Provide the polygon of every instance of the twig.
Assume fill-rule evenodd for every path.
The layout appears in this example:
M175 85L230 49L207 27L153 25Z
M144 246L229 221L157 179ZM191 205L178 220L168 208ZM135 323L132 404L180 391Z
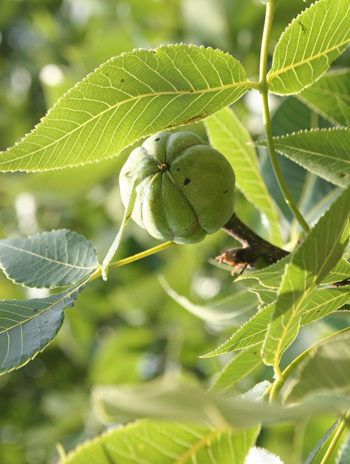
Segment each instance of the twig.
M232 274L240 268L242 268L241 273L247 268L254 268L259 264L266 265L270 265L278 261L289 254L289 252L275 246L259 236L241 221L234 213L230 219L221 229L242 243L243 247L234 248L223 252L220 256L216 258L220 263L224 262L233 267Z

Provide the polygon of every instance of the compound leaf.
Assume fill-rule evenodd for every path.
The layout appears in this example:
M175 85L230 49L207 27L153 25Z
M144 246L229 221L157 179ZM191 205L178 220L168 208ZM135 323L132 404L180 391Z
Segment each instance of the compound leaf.
M242 326L223 344L213 351L201 357L210 357L229 352L256 346L262 342L265 338L274 308L274 303L263 308L250 319L246 324ZM305 299L303 307L303 313L300 321L300 325L304 325L322 318L350 302L350 292L348 288L344 287L338 288L326 288L317 290ZM277 291L274 298L277 299Z
M293 253L292 260L286 267L282 280L277 300L273 305L275 307L265 340L263 350L265 364L277 366L283 353L294 340L298 333L301 318L305 310L305 304L307 297L313 293L322 281L339 260L345 251L348 242L349 232L350 197L350 187L339 196L339 197L311 231L303 244Z

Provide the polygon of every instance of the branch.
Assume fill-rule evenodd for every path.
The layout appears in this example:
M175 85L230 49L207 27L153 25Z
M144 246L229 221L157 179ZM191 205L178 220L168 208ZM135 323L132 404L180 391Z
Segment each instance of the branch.
M221 255L216 258L220 263L224 262L233 267L232 274L241 267L243 272L247 267L252 269L258 267L262 267L273 264L289 254L287 251L273 245L262 238L254 232L239 219L234 212L230 220L221 229L240 242L244 246L223 251Z

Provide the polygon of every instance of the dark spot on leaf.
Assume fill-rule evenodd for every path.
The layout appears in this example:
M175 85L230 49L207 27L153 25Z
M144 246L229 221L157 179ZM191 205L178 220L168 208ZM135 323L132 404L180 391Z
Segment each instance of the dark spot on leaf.
M192 89L191 88L190 93L193 93L194 91L194 89Z
M185 178L184 182L184 186L188 185L191 181L189 178Z
M302 29L303 32L306 32L307 30L305 26L300 22L302 21L298 21L299 24Z
M123 79L122 77L120 80L120 83L124 83L125 81L124 77Z
M222 192L225 194L229 191L227 189Z
M180 168L177 168L177 171L180 171Z
M341 173L340 176L342 178L346 177L346 173Z
M155 141L159 141L161 139L159 137L155 139Z

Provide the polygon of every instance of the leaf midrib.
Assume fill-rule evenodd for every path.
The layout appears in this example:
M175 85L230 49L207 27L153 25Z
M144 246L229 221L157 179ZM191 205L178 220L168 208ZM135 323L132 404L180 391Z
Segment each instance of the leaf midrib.
M81 287L87 283L90 278L90 277L86 279L77 286L71 289L71 291L67 293L61 298L57 300L52 304L48 306L44 309L40 311L35 312L34 316L29 317L22 321L12 326L1 331L0 330L0 335L4 333L8 334L8 332L19 326L21 326L26 323L42 314L55 306L71 295ZM27 308L30 309L32 308Z
M347 40L336 45L335 46L328 49L321 53L312 56L299 62L293 63L290 65L280 69L274 72L275 73L268 74L267 79L267 83L270 84L273 78L278 76L281 74L293 69L301 66L326 55L348 43L349 43L350 39Z
M94 116L59 138L49 144L42 147L38 149L17 157L16 160L23 159L29 156L31 156L39 152L57 144L62 140L70 136L75 132L79 130L96 119L109 112L114 110L120 106L127 103L134 101L140 100L144 98L161 96L178 95L191 95L202 94L224 90L232 88L248 86L249 88L250 82L245 80L244 82L240 82L229 84L225 86L214 87L209 89L194 90L186 91L181 91L155 92L147 94L139 95L123 101L117 103L100 112ZM0 165L5 164L10 162L6 160L2 162L0 160ZM0 152L0 156L6 153L6 151L2 151L4 152ZM58 107L60 106L52 108L55 109L60 108ZM12 148L19 148L15 146ZM44 124L44 120L43 122L40 124Z
M290 325L294 322L296 315L299 313L300 307L302 304L312 291L316 290L317 287L316 284L318 278L321 273L326 265L328 265L328 261L330 257L333 253L338 244L343 232L342 230L333 241L332 247L330 249L317 272L310 281L307 289L303 292L302 296L299 301L296 305L294 310L292 310L292 314L283 330L276 349L274 358L275 364L279 362L280 358L280 352L283 346L284 339L289 330ZM300 323L302 315L300 315L299 323ZM275 304L277 308L278 299ZM289 266L293 266L293 261ZM286 275L289 269L287 269Z
M34 256L37 258L61 265L74 268L84 270L82 269L90 270L94 269L98 266L97 265L91 266L80 266L69 263L63 261L59 261L52 258L47 257L33 252L28 250L16 247L12 245L6 244L0 244L0 247L5 247L27 254Z
M203 437L202 439L198 441L191 447L177 460L175 464L185 464L188 459L194 455L197 451L203 447L214 438L218 435L222 433L222 431L217 429L216 429Z
M311 150L308 150L290 145L284 144L283 146L290 149L294 150L299 153L306 153L311 155L320 157L332 160L333 161L343 162L349 164L350 164L350 160L347 160L343 158L336 158L323 153L316 152ZM282 151L282 148L278 148L278 146L276 142L276 150L279 151L288 156L288 154ZM275 141L278 142L277 138ZM280 140L283 140L282 137Z

